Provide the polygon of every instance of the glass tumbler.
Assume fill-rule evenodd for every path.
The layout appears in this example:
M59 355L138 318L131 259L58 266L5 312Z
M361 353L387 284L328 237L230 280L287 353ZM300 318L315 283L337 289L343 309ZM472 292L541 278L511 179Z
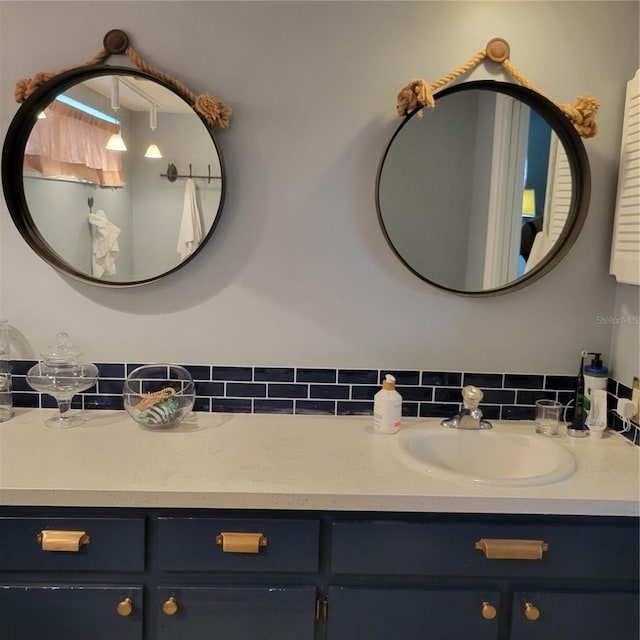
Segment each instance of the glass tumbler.
M559 435L560 418L563 406L559 401L543 399L536 401L535 432L548 436L555 436Z

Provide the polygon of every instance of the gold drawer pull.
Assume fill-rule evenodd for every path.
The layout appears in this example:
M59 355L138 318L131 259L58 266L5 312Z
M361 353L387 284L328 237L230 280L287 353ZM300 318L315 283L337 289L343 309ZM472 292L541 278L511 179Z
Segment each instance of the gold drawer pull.
M539 609L532 604L528 602L524 604L525 606L524 614L527 620L534 621L540 617L540 613Z
M483 551L487 559L537 560L542 559L543 553L548 550L549 545L541 540L496 539L489 539L481 538L475 545L475 549Z
M127 597L118 604L116 610L119 615L125 617L129 616L133 610L133 603L131 598Z
M240 532L221 532L216 538L216 544L221 545L223 552L236 553L258 553L261 547L266 547L268 542L266 537L262 533Z
M485 600L482 604L482 616L484 619L491 620L495 618L497 614L497 609Z
M163 613L170 616L175 614L178 610L178 604L175 597L171 596L163 603L162 608Z
M90 543L90 537L85 531L63 530L43 530L37 535L37 539L41 544L43 551L54 551L79 552L82 545L86 545Z

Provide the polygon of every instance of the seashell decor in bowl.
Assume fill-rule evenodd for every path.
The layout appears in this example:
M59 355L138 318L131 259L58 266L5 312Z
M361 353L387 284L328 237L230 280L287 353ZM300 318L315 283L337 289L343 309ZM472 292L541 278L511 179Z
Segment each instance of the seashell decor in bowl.
M195 385L189 372L179 365L167 364L143 365L135 369L130 373L124 383L123 396L125 409L134 420L141 426L148 429L159 429L175 427L191 412L195 399Z

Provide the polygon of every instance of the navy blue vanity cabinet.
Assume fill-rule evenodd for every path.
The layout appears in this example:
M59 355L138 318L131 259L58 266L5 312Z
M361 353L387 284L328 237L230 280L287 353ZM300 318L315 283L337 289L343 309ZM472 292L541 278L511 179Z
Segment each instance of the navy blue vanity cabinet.
M29 517L0 517L0 637L10 640L29 640L39 638L74 640L143 640L143 587L136 574L144 570L145 518Z
M638 518L483 514L335 512L145 508L0 508L0 640L214 640L386 640L390 638L406 640L636 640L640 639L639 586L639 523Z
M592 640L635 640L639 639L638 580L639 569L638 519L501 516L443 516L426 514L407 518L335 519L331 527L331 586L328 599L327 640L374 640L397 636L409 640L427 637L467 640L537 640L585 638Z
M156 640L207 640L217 637L227 640L313 640L315 636L316 576L319 570L319 550L320 522L318 518L304 518L166 517L160 516L156 522L157 537L155 549L157 569L161 572L161 583L155 591L153 606L158 615Z

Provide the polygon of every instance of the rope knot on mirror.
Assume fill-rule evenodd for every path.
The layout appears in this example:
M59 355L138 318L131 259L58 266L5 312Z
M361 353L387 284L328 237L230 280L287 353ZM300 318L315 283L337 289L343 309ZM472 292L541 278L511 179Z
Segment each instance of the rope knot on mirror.
M14 94L15 102L22 104L26 100L43 84L47 82L64 71L58 71L56 72L39 72L31 78L25 78L17 81ZM105 60L109 54L104 48L97 54L79 67L86 67L98 64Z
M397 96L397 112L400 117L404 117L416 109L423 107L434 108L435 104L433 93L471 70L486 58L501 65L508 74L523 86L543 96L557 106L569 119L581 137L589 138L595 136L598 130L595 118L599 108L599 104L595 98L584 96L578 97L573 105L558 103L538 89L521 74L511 63L509 59L510 47L506 40L499 38L492 38L484 49L473 56L470 60L436 82L428 83L421 79L415 79L401 89ZM423 115L418 113L418 118Z
M104 37L104 48L90 60L82 64L79 68L91 66L105 62L110 55L123 54L130 58L138 68L168 84L191 105L194 110L201 115L210 127L217 128L225 128L229 126L232 109L218 99L208 94L197 95L192 92L184 85L171 76L153 67L145 62L129 44L128 37L122 30L115 29L108 32ZM56 72L39 72L31 78L25 78L17 81L14 95L16 102L21 104L27 99L43 84L68 70L64 69Z

